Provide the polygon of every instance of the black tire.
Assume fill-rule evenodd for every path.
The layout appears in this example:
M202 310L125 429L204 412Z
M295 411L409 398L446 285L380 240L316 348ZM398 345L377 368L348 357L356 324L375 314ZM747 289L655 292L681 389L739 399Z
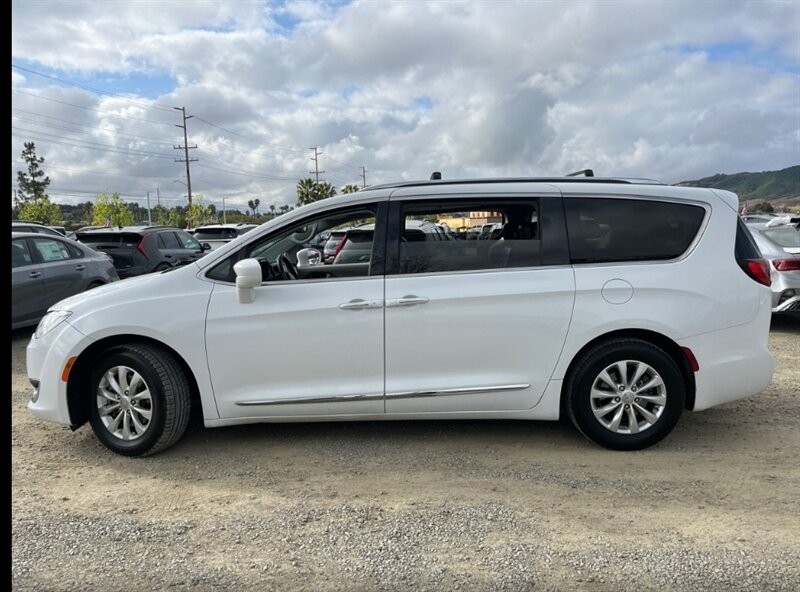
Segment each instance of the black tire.
M167 349L154 345L133 343L112 348L95 364L90 379L89 405L90 423L95 434L104 445L116 453L128 456L144 456L153 454L168 448L177 442L185 431L190 417L191 393L188 379L182 367ZM149 394L149 400L144 400L144 412L150 411L149 422L141 433L128 441L117 436L106 426L98 408L98 401L108 402L106 397L100 397L98 393L107 371L123 366L141 375ZM109 413L104 421L110 421L116 416ZM141 421L142 415L137 415ZM131 406L126 400L126 405Z
M647 341L623 338L606 341L597 345L581 356L567 380L566 391L566 409L571 421L584 436L607 448L615 450L638 450L654 445L668 435L676 425L684 408L686 388L682 373L672 358L660 348ZM634 371L640 363L648 366L663 380L664 390L651 389L638 391L640 397L626 404L626 400L637 395L637 386L632 386L619 393L609 390L609 398L591 396L592 389L598 379L598 390L606 391L607 381L600 379L601 372L620 361L632 362L624 367L626 371ZM593 401L600 412L605 406L617 405L600 418L596 417L592 407ZM631 431L628 407L635 417L643 419ZM638 412L643 408L652 416L659 414L654 422L650 423L645 416ZM616 428L605 426L602 420L613 426L613 419L617 412L621 416ZM643 380L636 381L639 387L646 386L647 378L654 375L648 373ZM666 400L663 405L653 404L652 400L663 396ZM611 378L619 378L620 372L613 369L608 373ZM636 433L640 425L645 426ZM628 375L629 380L636 377Z

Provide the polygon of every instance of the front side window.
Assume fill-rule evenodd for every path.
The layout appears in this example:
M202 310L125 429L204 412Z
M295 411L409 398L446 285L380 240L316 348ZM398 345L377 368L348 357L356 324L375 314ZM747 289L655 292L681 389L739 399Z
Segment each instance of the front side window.
M537 199L505 200L496 199L451 201L444 203L410 202L402 206L399 251L399 273L406 274L517 268L541 265L541 240L539 224L539 204Z
M201 248L200 243L194 238L187 233L179 231L175 233L182 248L192 250L200 250Z
M338 210L285 227L242 249L216 265L208 272L207 277L218 281L235 282L234 264L241 259L254 258L261 264L263 281L288 281L369 276L376 273L373 242L378 205ZM336 235L340 238L334 248L331 244L329 238Z
M26 239L18 239L16 240L12 240L12 266L14 268L32 264L33 260Z
M34 245L44 263L55 261L60 261L72 258L72 254L68 246L59 240L43 238L33 238Z
M571 259L573 263L622 262L626 261L667 260L679 257L686 251L697 235L705 215L704 208L693 205L640 199L581 198L565 198L564 202Z

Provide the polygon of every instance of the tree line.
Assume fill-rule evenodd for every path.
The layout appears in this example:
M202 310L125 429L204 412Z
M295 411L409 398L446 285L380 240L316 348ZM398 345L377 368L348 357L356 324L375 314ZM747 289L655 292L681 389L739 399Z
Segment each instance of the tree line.
M36 222L47 225L60 225L72 230L84 226L127 226L148 223L148 209L135 202L123 200L119 192L100 192L94 200L74 205L52 203L47 191L51 181L42 168L45 158L37 156L35 142L25 142L21 157L26 165L26 170L17 172L17 186L12 207L12 219ZM172 226L182 228L193 228L204 224L225 222L232 223L248 222L259 224L292 210L293 206L286 204L279 207L271 203L264 212L258 212L261 202L257 198L248 200L248 211L243 212L236 208L220 212L214 204L207 203L202 194L193 194L192 203L184 206L167 207L160 205L150 208L150 218L153 224ZM317 182L309 178L299 179L296 185L296 207L298 207L337 195L337 189L328 182ZM341 194L348 194L360 190L356 184L348 184L341 188Z

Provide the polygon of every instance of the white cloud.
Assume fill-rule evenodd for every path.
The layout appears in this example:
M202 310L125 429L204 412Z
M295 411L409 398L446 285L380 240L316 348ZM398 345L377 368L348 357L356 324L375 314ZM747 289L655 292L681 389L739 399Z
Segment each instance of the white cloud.
M293 1L282 3L236 2L162 2L17 2L12 10L12 54L14 63L130 97L133 102L59 85L25 71L12 70L13 150L18 156L23 141L33 138L56 188L90 192L111 189L135 197L158 185L165 199L181 200L183 169L172 146L183 142L174 106L184 105L197 118L188 121L193 158L193 189L216 201L243 204L254 197L278 205L293 201L293 182L312 168L310 146L319 146L325 177L338 185L358 180L363 163L370 183L428 176L432 170L442 170L446 177L497 175L555 175L590 166L599 174L654 177L670 182L717 173L781 168L800 162L800 78L798 74L800 4L788 2L530 2L356 2L351 4ZM169 87L143 97L103 80L146 76L165 78ZM12 185L20 163L12 161Z

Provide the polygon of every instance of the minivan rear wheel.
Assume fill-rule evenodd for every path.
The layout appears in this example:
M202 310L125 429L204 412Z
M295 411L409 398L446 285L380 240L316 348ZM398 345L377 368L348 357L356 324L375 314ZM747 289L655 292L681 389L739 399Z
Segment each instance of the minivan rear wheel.
M171 446L183 435L188 424L191 398L189 382L182 367L166 349L148 344L128 344L112 348L96 363L90 378L90 423L95 434L104 445L113 451L126 456L141 456L153 454Z
M649 342L637 339L616 339L601 343L584 354L576 364L567 382L567 412L572 422L586 437L607 448L618 450L635 450L648 447L660 441L670 433L678 421L684 406L686 388L683 377L676 363L666 352Z

